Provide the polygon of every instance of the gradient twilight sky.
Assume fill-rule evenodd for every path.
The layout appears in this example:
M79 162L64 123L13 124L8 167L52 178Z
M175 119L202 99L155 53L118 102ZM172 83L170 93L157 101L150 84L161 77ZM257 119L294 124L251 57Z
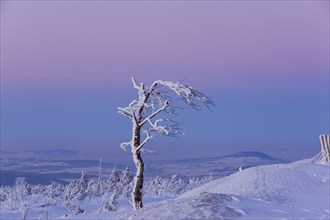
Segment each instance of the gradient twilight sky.
M1 150L66 148L93 152L108 158L131 156L119 148L119 143L130 139L130 121L116 113L117 106L126 106L136 95L132 88L130 79L133 75L137 80L149 83L158 79L177 81L182 80L212 97L216 103L215 112L184 110L178 120L186 122L183 126L186 135L176 139L158 137L149 144L150 148L158 152L157 159L223 155L243 150L258 150L274 156L290 159L311 157L320 150L318 135L329 132L329 1L155 1L1 1Z

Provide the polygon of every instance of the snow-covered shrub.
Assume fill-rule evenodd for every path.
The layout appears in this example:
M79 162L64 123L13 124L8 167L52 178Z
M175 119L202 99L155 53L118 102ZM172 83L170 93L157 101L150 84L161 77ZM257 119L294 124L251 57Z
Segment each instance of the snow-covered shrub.
M51 184L46 186L45 190L44 191L44 196L46 196L50 204L55 204L59 201L58 200L62 199L61 197L63 193L64 187L64 186L60 184L53 183Z
M86 188L86 192L88 195L89 199L92 199L92 197L100 197L104 194L110 191L108 183L104 180L91 180L88 185L87 190Z
M177 178L177 175L172 175L171 178L164 178L157 176L154 178L150 178L145 181L145 188L144 193L149 195L156 196L176 196L181 194L196 187L211 181L212 177L211 176L202 178L195 177L193 178L189 178L188 180L180 179L182 178Z
M79 203L70 201L67 201L64 205L69 211L76 215L84 213L84 210L80 208L80 207Z
M6 199L2 202L1 202L3 206L9 209L14 211L20 216L22 220L25 220L30 210L35 207L39 205L38 203L40 199L40 194L36 194L31 192L31 186L24 182L17 182L15 185L7 190L4 190L3 193L5 193L4 199Z
M118 208L116 207L118 195L116 191L117 190L111 191L107 181L104 180L100 181L91 180L89 186L88 185L89 201L94 204L95 204L100 213L105 212L112 211L114 211Z
M117 206L116 208L118 201L117 203L118 198L118 194L116 192L114 193L110 196L110 200L106 202L105 206L105 210L108 211L115 211L117 210Z
M64 200L67 201L71 200L77 197L80 192L80 190L78 186L77 181L72 181L74 182L71 182L67 185L66 186L64 190Z
M120 177L120 172L114 168L111 173L107 180L102 177L101 159L100 161L99 172L98 178L88 181L88 185L86 190L85 190L88 195L89 199L91 203L95 204L100 213L105 212L113 211L117 210L117 200L120 193L121 195L123 191L125 191L126 184L124 185L121 183L126 183L131 175L128 169L123 174L124 179Z
M3 205L6 200L7 200L10 189L10 187L6 186L1 186L0 189L0 205L1 205L0 207Z
M158 176L156 176L156 177L146 182L145 186L147 194L155 195L157 196L162 195L169 191L168 184L169 186L169 180L165 178L162 178Z
M111 192L113 193L108 192L108 193L103 194L98 205L98 208L101 213L106 212L110 212L115 211L117 210L117 206L118 194L115 192Z
M74 199L82 200L88 195L87 190L88 185L89 181L86 175L86 171L82 171L82 175L80 179L71 182L67 185L66 186L64 190L64 200L66 201Z
M86 175L86 172L82 171L82 175L80 179L71 182L67 185L65 186L63 200L64 198L64 206L71 212L76 215L79 214L83 213L84 211L80 206L78 201L84 200L88 195L88 187L89 181Z
M0 187L0 200L2 208L14 210L20 215L22 219L26 218L29 211L35 207L44 208L45 214L45 219L49 219L49 208L55 205L59 205L66 208L74 215L82 214L86 211L90 211L86 204L92 204L96 211L102 213L116 211L118 207L118 199L126 199L131 195L133 187L133 175L128 168L122 171L114 168L111 173L108 179L102 177L101 171L98 177L93 179L87 177L87 173L83 171L80 178L71 182L66 185L62 185L54 183L47 185L39 185L33 186L29 185L24 182L18 183L14 186L10 187ZM174 197L183 193L195 187L210 181L212 177L183 179L174 175L168 178L158 176L153 178L145 178L145 187L142 194L155 197Z
M42 193L43 201L43 206L45 209L46 220L47 219L49 219L49 206L54 205L55 205L58 203L59 203L64 199L60 197L63 193L64 188L62 185L53 183L52 184L44 186L43 187Z

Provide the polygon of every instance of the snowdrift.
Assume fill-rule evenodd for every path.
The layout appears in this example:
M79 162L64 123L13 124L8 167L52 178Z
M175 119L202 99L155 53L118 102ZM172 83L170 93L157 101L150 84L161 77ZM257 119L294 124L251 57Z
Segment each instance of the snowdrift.
M330 182L330 168L329 164L313 164L311 159L294 162L289 164L279 164L262 166L250 168L211 182L187 192L178 198L148 205L144 208L125 215L122 219L221 219L234 219L238 218L247 219L267 219L271 218L292 219L304 218L305 219L330 219L330 202L329 198L330 192L329 186Z

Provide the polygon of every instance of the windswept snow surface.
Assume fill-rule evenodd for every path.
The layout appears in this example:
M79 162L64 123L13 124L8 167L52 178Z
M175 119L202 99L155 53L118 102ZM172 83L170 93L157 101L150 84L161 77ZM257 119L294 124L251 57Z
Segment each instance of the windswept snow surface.
M286 164L269 165L250 168L220 179L215 180L188 192L178 198L148 205L144 208L128 214L122 219L233 219L239 218L248 219L330 219L330 203L329 194L330 196L329 164L314 164L309 160L304 160Z

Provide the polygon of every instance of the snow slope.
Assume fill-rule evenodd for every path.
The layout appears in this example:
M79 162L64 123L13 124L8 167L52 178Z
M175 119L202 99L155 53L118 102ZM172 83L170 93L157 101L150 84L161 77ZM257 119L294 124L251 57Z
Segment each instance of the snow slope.
M262 166L250 168L220 179L215 180L202 186L188 192L178 198L148 205L144 208L128 214L123 217L123 219L207 219L213 218L222 219L238 218L249 219L268 219L272 218L281 219L330 219L330 202L329 197L330 193L329 164L313 164L310 159L295 162L288 164L279 164Z

